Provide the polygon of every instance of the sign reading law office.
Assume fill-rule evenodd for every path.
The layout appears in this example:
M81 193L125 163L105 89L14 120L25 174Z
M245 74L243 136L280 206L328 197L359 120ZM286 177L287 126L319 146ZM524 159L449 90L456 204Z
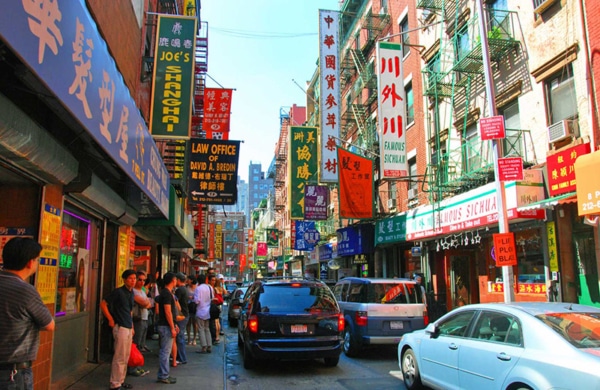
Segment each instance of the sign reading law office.
M406 237L407 241L468 230L498 223L498 209L496 191L496 183L493 182L473 190L445 200L437 204L416 209L406 213ZM505 183L505 190L507 215L509 220L524 219L545 219L545 210L541 209L519 211L518 208L537 201L544 199L544 189L542 179L542 172L538 170L525 170L523 181Z
M159 15L158 22L154 63L154 85L151 102L150 130L154 138L182 138L189 139L191 124L194 65L195 35L197 30L195 17L171 16Z

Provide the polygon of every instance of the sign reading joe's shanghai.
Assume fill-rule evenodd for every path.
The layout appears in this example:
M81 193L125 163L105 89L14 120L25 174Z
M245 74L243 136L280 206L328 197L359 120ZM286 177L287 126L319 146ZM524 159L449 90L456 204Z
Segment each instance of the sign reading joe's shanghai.
M159 15L158 20L155 55L154 60L154 84L151 103L150 131L155 138L182 138L189 139L190 135L192 107L192 98L194 75L194 61L196 26L197 19L193 17Z
M170 177L156 146L121 74L84 2L80 1L10 1L3 2L0 14L0 39L12 48L37 77L53 94L132 181L157 207L166 218L169 214L169 199Z
M237 202L237 177L240 141L197 139L190 139L190 146L189 186L190 200L193 204L209 204L232 205Z

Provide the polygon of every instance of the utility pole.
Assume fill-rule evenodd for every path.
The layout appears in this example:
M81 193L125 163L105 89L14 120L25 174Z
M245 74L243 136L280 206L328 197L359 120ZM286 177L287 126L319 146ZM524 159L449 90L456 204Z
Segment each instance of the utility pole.
M489 109L489 116L497 116L497 110L495 100L495 90L489 55L488 37L486 27L487 15L484 11L483 7L482 0L476 0L479 16L479 26L482 49L483 68L484 72L487 98ZM506 206L505 188L504 182L500 180L498 159L503 155L501 139L492 139L495 180L496 182L496 192L498 212L498 217L499 233L509 233L509 227ZM512 266L502 266L503 285L504 295L504 302L509 303L515 301Z

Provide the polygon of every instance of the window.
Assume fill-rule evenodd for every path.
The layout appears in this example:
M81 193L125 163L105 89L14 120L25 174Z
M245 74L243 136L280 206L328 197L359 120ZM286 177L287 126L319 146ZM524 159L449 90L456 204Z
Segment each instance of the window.
M397 199L397 182L395 181L390 181L389 184L389 199Z
M408 31L409 30L408 17L406 17L400 22L399 27L401 34L402 32L401 38L402 36L402 41L403 57L405 57L409 54L410 48L410 37Z
M482 143L478 133L477 125L472 125L467 128L465 136L463 142L463 151L464 165L463 169L467 172L473 172L481 167L482 159L481 151L482 149Z
M409 189L418 189L417 165L416 157L414 157L408 160L410 180Z
M523 137L521 133L520 115L518 102L514 102L500 110L499 114L504 116L506 135L505 139L503 141L503 156L523 156Z
M548 116L551 125L564 119L576 118L577 110L575 86L572 68L570 63L558 73L550 78L545 82Z
M438 80L442 77L441 70L440 53L438 52L428 61L426 65L427 77L427 88L433 87Z
M449 318L442 323L439 324L438 329L439 334L442 335L452 336L465 337L470 323L474 315L474 311L466 311Z
M455 39L455 58L456 62L461 61L471 50L471 41L468 34L468 29L465 25L461 30L457 32Z
M472 338L516 345L520 345L522 339L520 326L514 317L503 313L493 312L483 312L480 316L474 328Z
M388 5L388 0L381 0L381 4L380 2L381 8L383 13L387 13L388 7L387 9Z
M406 101L406 124L407 126L413 123L414 123L414 98L413 93L412 82L411 82L405 87Z

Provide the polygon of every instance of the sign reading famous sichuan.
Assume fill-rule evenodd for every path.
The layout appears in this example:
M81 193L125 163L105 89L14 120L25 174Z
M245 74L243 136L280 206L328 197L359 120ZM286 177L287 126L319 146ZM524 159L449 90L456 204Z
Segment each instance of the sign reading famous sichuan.
M154 86L151 101L150 131L155 138L182 138L189 139L190 135L192 107L192 99L194 74L195 37L197 29L197 18L193 17L159 15L158 20L154 69Z
M320 183L337 182L338 174L336 147L340 133L340 86L339 55L339 12L330 10L319 10L319 29L320 55L319 59L320 73L320 107L321 111L320 134L320 156L319 161Z
M405 133L406 101L403 79L402 56L402 49L400 44L384 42L378 42L377 53L378 99L378 112L380 135L380 164L381 179L396 179L408 176L408 165L406 157L406 137Z
M194 204L210 204L233 205L237 200L237 177L240 141L197 139L190 139L189 191L190 195L189 201Z

